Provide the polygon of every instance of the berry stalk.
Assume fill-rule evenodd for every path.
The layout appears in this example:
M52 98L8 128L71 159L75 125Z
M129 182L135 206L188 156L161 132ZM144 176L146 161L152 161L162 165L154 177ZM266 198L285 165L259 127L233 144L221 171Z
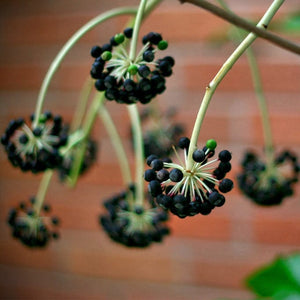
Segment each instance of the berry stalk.
M86 110L89 98L93 87L93 83L91 79L89 77L84 84L80 95L77 107L74 114L70 128L70 131L73 132L78 129L79 129L82 123Z
M52 178L53 172L54 174L53 170L46 170L44 174L40 183L37 194L36 193L35 201L33 206L36 216L39 216L40 212L44 202L45 196L47 192L48 188Z
M193 164L192 155L194 151L197 147L197 142L199 135L202 123L208 107L214 93L220 83L236 62L240 57L256 39L257 35L253 33L250 33L230 56L213 79L206 88L206 91L198 112L192 134L190 146L188 154L187 168L190 169ZM273 2L257 25L257 27L262 28L266 28L275 14L284 2L284 0L274 0Z
M111 117L108 111L105 106L106 105L102 105L99 110L99 115L109 135L111 141L113 145L119 162L122 175L125 186L129 186L132 182L132 178L130 169L126 153L123 146L122 142L117 130Z
M141 0L140 3L136 16L133 30L133 34L130 47L130 52L129 57L132 62L134 61L136 54L137 43L139 31L143 17L143 16L147 2L147 0Z
M84 158L84 154L87 146L87 139L90 133L99 110L102 105L104 105L105 99L104 93L100 93L100 94L97 93L92 102L88 112L85 118L85 120L82 129L83 140L81 144L76 152L74 160L74 163L71 170L70 177L71 180L70 183L71 186L75 186L76 183L79 175L82 162Z
M264 140L265 148L264 146L266 156L267 168L273 166L274 156L274 150L272 132L266 100L263 89L262 82L258 65L255 55L251 46L246 50L246 54L248 61L248 63L251 73L254 89L258 102L259 107L262 121L263 132L264 136ZM218 0L218 1L222 7L229 11L231 11L226 2L222 0ZM242 34L240 29L236 28L235 33L236 31L236 39L241 40Z
M128 106L128 110L131 121L133 133L133 141L134 141L136 172L135 171L136 193L136 204L143 206L144 198L144 182L143 178L144 170L144 148L142 131L141 122L136 103ZM133 35L130 47L129 57L131 61L134 61L136 54L137 42L139 30L143 18L143 14L148 0L141 0L136 17L133 30Z
M136 173L135 172L136 182L136 204L143 206L144 198L144 181L143 177L144 171L144 148L142 130L140 118L138 110L136 104L128 105L128 110L131 120L132 127L133 133L133 137L135 153Z
M91 20L82 27L70 38L57 55L51 64L44 79L38 96L35 113L35 118L33 124L34 129L38 124L46 94L48 90L51 81L58 68L63 60L67 54L78 41L81 38L89 31L101 23L111 18L121 15L131 14L135 14L138 10L134 7L124 7L122 8L114 9L99 15Z

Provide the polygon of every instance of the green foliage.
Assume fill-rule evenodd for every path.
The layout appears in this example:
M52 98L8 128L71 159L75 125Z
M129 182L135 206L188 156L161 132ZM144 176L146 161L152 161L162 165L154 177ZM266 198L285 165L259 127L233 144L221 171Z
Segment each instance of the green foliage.
M246 282L248 286L258 297L257 299L264 299L264 297L269 297L266 299L279 300L300 300L300 253L296 253L286 257L279 257L274 261L270 264L263 267L256 271L247 278Z
M299 33L300 29L300 11L297 12L292 15L282 23L282 26L283 30L290 32L292 32Z

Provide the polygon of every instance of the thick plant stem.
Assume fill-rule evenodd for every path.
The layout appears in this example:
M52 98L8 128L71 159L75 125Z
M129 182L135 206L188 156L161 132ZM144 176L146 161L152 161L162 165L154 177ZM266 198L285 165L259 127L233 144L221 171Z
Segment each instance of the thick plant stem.
M135 196L136 204L143 206L144 200L144 182L143 178L144 168L144 147L140 116L139 115L138 109L136 104L134 104L127 106L129 114L131 120L131 124L133 132L133 138L135 153L135 162L136 170L135 174L136 192ZM132 42L131 40L129 57L132 61L135 59L139 29L142 21L144 12L147 2L147 0L141 0L135 20L135 25L134 23Z
M35 202L33 207L35 212L36 216L39 216L40 212L44 202L45 196L47 192L52 176L54 172L53 170L46 170L43 176L37 193L35 198Z
M250 33L243 41L227 60L213 79L206 88L206 91L198 112L191 138L189 150L188 154L187 169L191 169L193 162L192 155L197 146L197 143L199 135L203 120L210 102L215 91L220 83L236 62L240 57L255 40L257 37L254 33ZM257 25L257 26L264 29L268 25L275 14L284 2L284 0L274 0L270 7L262 18Z
M254 89L258 102L260 113L261 115L264 138L266 161L268 166L272 166L274 158L274 149L273 142L272 133L269 115L267 104L264 93L259 69L257 61L254 53L251 46L246 51L246 55L248 60L249 66L251 73ZM218 0L221 6L230 12L229 6L222 0ZM238 39L240 40L242 35L240 30L236 28L236 34Z
M126 14L135 14L138 10L134 7L128 7L122 8L114 9L99 15L91 20L82 27L70 38L57 55L50 66L44 79L39 93L36 107L35 112L35 118L33 123L33 127L36 127L38 124L44 101L47 92L51 81L58 68L66 55L78 41L82 37L89 31L93 29L94 27L107 20L113 17Z
M108 111L105 106L106 105L102 105L99 110L99 115L104 125L112 143L118 159L123 179L124 184L128 187L132 182L132 178L129 164L128 160L122 141L120 137L113 121Z
M130 47L130 52L129 57L131 61L134 61L136 55L137 43L139 31L143 17L143 16L147 2L147 0L141 0L136 16L133 30L133 34Z

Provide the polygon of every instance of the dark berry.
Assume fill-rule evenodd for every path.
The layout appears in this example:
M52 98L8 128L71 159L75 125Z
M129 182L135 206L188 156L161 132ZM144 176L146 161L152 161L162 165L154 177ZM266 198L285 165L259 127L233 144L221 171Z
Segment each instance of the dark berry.
M130 39L131 37L132 39L133 30L134 29L129 27L125 29L124 28L123 34L124 32L125 37Z
M183 174L181 170L177 169L172 169L174 170L171 170L169 177L171 181L176 182L180 182L183 178Z
M102 51L101 47L99 46L93 46L91 50L91 56L95 58L99 57L101 55Z
M182 137L182 139L181 137L178 143L178 147L182 149L188 149L190 144L190 140L186 137Z
M166 169L162 169L158 171L156 175L158 180L162 182L163 181L165 181L169 179L169 173Z
M131 92L135 90L136 87L136 83L134 81L130 79L127 79L125 80L123 85L125 89L127 92Z
M162 169L163 167L163 161L159 159L156 159L152 160L152 161L150 165L150 167L156 171L158 171Z
M19 138L19 142L22 144L26 144L29 140L28 136L26 134L22 134Z
M148 187L149 191L153 197L155 197L162 193L162 190L160 182L157 180L152 180L151 182L150 180Z
M148 50L144 52L143 55L143 60L147 62L151 62L153 61L155 56L154 55L153 51L149 50Z
M227 150L222 150L219 154L219 160L222 162L228 162L230 161L232 157L231 153Z
M193 156L192 157L194 161L199 163L203 161L205 159L205 155L204 151L200 149L196 149L193 153Z
M155 159L159 159L158 158L156 155L152 154L153 155L148 156L146 160L147 165L150 166L152 161Z
M156 173L153 169L149 169L145 171L144 175L144 179L149 182L156 179Z
M115 77L108 75L110 76L107 76L104 80L104 84L107 89L110 89L116 86L116 81Z
M144 78L148 77L151 72L150 68L149 67L145 65L141 65L138 69L138 74L142 77Z
M227 161L228 162L225 162L221 161L218 167L222 172L227 173L231 170L231 163Z
M39 137L42 135L42 129L38 127L37 127L35 128L34 128L32 132L33 132L34 136Z
M224 179L223 179L219 185L219 189L222 193L226 193L230 191L233 187L233 183L232 180L226 178Z

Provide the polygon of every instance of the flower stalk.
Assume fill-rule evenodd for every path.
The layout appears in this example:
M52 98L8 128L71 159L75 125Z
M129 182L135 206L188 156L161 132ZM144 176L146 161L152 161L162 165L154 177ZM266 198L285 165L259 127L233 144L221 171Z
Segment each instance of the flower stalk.
M187 169L191 169L193 163L192 156L193 152L196 148L201 126L208 107L211 100L218 86L226 75L241 56L249 47L253 43L258 36L254 33L250 33L243 41L226 61L213 79L206 88L206 91L198 112L192 134L191 138L191 142L188 154ZM273 2L257 25L257 27L262 28L266 28L275 14L284 2L284 0L274 0Z

